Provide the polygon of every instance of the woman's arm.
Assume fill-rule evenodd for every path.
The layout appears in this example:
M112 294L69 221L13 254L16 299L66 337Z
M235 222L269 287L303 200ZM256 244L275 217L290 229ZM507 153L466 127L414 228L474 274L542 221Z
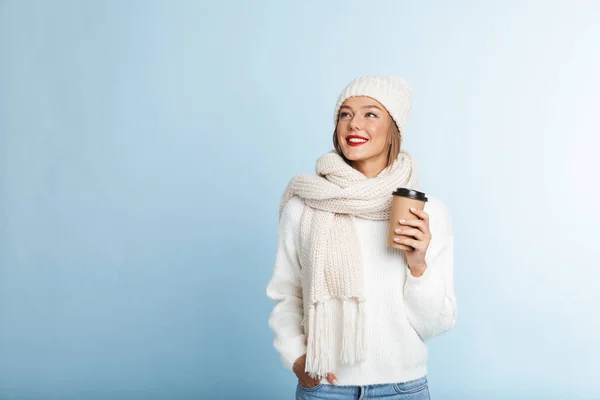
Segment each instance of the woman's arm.
M301 273L298 251L299 247L299 230L304 205L302 199L293 196L286 204L282 212L279 224L278 243L274 272L272 277L267 287L267 296L277 302L269 318L269 324L275 335L274 346L279 353L283 366L292 371L294 362L301 356L306 353L305 335L302 323L304 316Z
M407 276L404 288L405 302L409 321L421 338L424 341L450 330L454 325L457 315L453 273L454 265L454 242L451 219L447 209L441 202L437 201L437 206L431 217L432 224L431 229L431 241L425 257L427 267L422 275L418 277L413 276L408 267L406 272Z

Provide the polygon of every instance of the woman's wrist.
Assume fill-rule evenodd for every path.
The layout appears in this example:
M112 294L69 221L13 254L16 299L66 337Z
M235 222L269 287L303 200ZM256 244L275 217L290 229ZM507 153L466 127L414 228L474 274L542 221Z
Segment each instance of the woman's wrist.
M427 267L426 263L424 263L414 266L409 266L410 272L413 277L421 277L424 273Z

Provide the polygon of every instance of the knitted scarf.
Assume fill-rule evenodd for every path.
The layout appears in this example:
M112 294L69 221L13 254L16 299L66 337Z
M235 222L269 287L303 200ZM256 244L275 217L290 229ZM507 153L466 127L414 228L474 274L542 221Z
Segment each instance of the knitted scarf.
M402 150L392 166L383 170L374 178L370 179L349 165L334 151L324 154L316 162L316 175L308 174L298 175L291 180L282 197L280 207L280 215L287 201L295 195L303 198L306 205L301 222L300 262L302 269L304 303L308 313L307 355L306 370L312 378L322 377L333 370L333 340L342 340L339 362L349 366L363 360L365 351L364 334L364 296L363 267L359 244L354 224L355 217L373 220L389 220L393 191L400 186L419 190L413 159L408 152ZM331 299L338 299L343 302L343 332L333 332L333 321L326 305Z

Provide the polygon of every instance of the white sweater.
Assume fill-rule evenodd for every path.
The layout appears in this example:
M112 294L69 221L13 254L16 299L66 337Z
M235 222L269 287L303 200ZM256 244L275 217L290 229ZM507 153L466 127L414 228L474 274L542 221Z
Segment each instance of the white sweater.
M419 279L412 276L406 264L401 250L388 248L386 244L388 221L378 221L356 218L356 228L364 261L366 338L366 359L359 364L348 366L337 364L332 372L336 375L339 385L365 385L406 382L425 376L427 372L427 348L424 341L452 329L456 318L456 307L453 278L453 237L451 220L446 207L440 200L428 195L425 211L429 214L432 239L426 255L427 270ZM291 370L295 360L306 353L306 339L303 321L304 313L302 296L303 284L300 271L302 267L299 262L300 222L305 205L301 198L293 197L285 206L280 220L277 253L273 276L267 287L267 294L276 304L269 319L269 324L275 335L274 345L285 368ZM333 299L330 303L332 315L341 324L342 307L339 301ZM334 350L337 355L340 350L339 342ZM323 379L321 383L328 384L327 379Z

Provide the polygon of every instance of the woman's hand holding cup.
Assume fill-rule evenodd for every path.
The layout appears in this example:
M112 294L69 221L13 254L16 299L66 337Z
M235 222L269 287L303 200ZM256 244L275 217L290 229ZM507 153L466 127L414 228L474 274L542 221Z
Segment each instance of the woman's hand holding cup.
M432 237L429 222L429 215L423 211L411 207L410 211L419 218L418 219L400 220L398 221L402 228L395 229L395 233L402 236L394 237L394 242L408 246L413 249L404 252L406 259L412 275L417 277L422 275L427 267L425 260L425 256Z
M429 225L429 215L424 212L425 204L428 200L425 194L416 190L405 188L399 188L392 193L392 202L387 246L403 250L404 256L413 276L418 277L422 275L427 267L425 260L425 255L431 241L431 233Z

